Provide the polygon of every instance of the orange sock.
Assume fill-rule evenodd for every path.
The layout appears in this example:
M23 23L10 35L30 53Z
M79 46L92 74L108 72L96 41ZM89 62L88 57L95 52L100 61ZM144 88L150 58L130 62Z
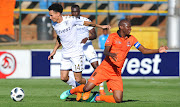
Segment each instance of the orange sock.
M77 93L82 93L83 91L83 87L86 85L83 84L75 88L70 90L71 95L72 94Z
M96 97L96 101L104 101L110 103L116 103L114 98L113 95L101 95Z

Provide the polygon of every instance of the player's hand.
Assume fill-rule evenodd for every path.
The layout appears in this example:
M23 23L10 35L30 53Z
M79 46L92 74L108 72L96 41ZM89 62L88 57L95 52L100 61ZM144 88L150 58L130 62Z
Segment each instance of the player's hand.
M53 59L53 57L55 54L55 52L53 52L48 56L48 60Z
M110 53L109 57L110 56L114 61L117 61L117 54L115 53Z
M109 25L102 25L102 29L110 29L112 27Z
M169 48L166 46L161 46L159 49L159 53L163 53L163 52L167 53L167 51L165 51Z
M85 38L80 42L84 44L87 42L88 38L87 37Z

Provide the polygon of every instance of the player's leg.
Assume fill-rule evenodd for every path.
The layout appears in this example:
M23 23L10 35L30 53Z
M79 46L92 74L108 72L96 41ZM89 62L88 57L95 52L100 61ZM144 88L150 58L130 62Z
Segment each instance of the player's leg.
M86 85L85 84L83 84L79 86L69 90L64 91L60 96L60 99L66 99L69 96L76 93L84 93L84 92L88 92L93 89L96 85L90 82L88 82ZM86 86L86 87L85 86ZM85 87L85 88L84 87Z
M93 61L95 62L91 62L92 67L95 69L99 66L98 61Z
M81 84L86 84L87 80L84 78L82 78L82 72L74 72L75 78L76 81ZM79 101L81 99L82 93L77 93L77 95L76 100ZM87 97L89 98L89 94ZM83 100L85 100L84 97ZM90 93L90 92L89 91L89 93Z
M99 86L99 91L101 95L106 95L105 91L104 90L104 82L102 82ZM91 63L92 66L95 70L98 66L98 61L95 61Z
M83 47L83 50L84 54L87 59L91 64L94 69L94 70L99 66L98 62L98 58L95 50L91 42L86 43ZM99 91L101 95L105 95L106 94L104 90L104 83L102 82L99 86Z
M69 58L63 58L62 56L61 61L61 65L60 69L61 67L60 74L60 79L66 83L74 87L78 86L77 85L77 82L75 80L73 76L69 75L69 71L71 70L71 62Z
M67 82L69 79L69 75L68 77L69 71L70 70L60 70L60 79L65 82Z
M84 85L84 84L81 85L75 88L70 90L71 95L72 94L77 93L81 93L88 92L93 89L96 85L93 83L88 81L88 83Z
M75 79L78 83L82 84L86 84L86 79L82 77L82 72L84 69L84 55L79 55L81 56L71 57L70 59L72 63L72 70L74 73Z
M87 92L93 89L96 85L100 84L101 82L106 81L106 78L107 76L106 75L102 75L102 73L98 73L98 72L96 72L96 70L98 71L98 70L101 70L101 72L104 70L101 70L101 68L98 69L98 68L95 70L95 72L91 75L90 79L88 80L88 83L86 85L83 84L73 89L70 90L68 90L64 92L60 95L60 99L66 99L67 97L75 93L83 93L83 92Z
M72 64L72 69L74 72L75 79L78 83L82 84L86 84L87 82L87 80L86 79L82 77L82 71L84 68L84 56L76 56L78 57L73 57L71 58ZM78 93L77 94L76 100L79 101L81 99L81 95L82 94ZM85 99L83 96L83 100L86 100L86 98L89 98L90 92L88 92L84 94L87 95Z
M114 98L116 103L118 103L122 102L123 98L123 91L119 90L114 90L113 93L113 98Z
M121 76L111 76L111 74L109 74L110 76L108 80L107 81L107 86L109 91L111 90L113 91L113 95L97 95L99 94L94 95L91 97L90 98L89 102L104 101L110 103L118 103L122 102L123 96L123 84Z
M87 80L86 79L82 77L82 72L74 72L75 79L78 83L82 84L86 84Z
M119 90L114 90L113 93L113 95L101 95L95 94L92 96L90 97L92 98L89 98L88 102L92 102L103 101L110 103L121 103L123 98L123 91Z

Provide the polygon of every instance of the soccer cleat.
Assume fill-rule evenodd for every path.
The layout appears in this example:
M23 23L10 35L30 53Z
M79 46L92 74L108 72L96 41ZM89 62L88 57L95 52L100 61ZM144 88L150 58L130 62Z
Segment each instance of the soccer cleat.
M106 95L105 91L103 90L99 90L100 95Z
M87 91L89 92L85 92L83 95L83 100L87 100L89 98L91 91Z
M93 93L93 95L86 101L89 102L96 102L96 100L95 100L97 95L98 96L100 95L97 93Z
M65 99L69 96L71 95L70 90L66 90L68 91L64 91L60 96L60 99Z
M77 93L76 101L79 101L81 99L82 93Z

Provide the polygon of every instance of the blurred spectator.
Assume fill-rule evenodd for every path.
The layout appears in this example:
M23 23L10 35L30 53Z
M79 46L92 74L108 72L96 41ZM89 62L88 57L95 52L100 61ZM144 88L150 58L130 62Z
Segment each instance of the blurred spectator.
M105 49L105 43L109 35L108 33L108 29L103 29L103 34L99 36L98 42L99 44L99 48L101 49Z

